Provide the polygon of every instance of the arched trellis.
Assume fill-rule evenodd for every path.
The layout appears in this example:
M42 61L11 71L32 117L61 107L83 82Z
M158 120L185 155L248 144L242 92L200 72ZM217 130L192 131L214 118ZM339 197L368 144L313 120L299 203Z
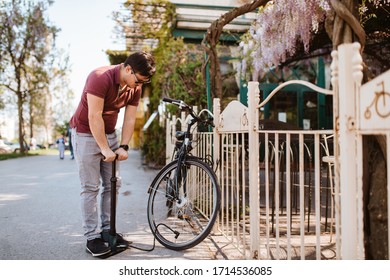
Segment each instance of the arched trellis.
M328 30L330 36L332 40L334 49L336 49L340 44L347 43L351 43L355 41L355 36L356 36L361 46L363 51L365 44L366 40L366 36L365 32L357 18L358 16L358 1L354 0L330 0L330 3L334 11L335 15L333 25L332 23L332 28Z
M220 70L220 64L218 59L217 48L218 43L223 30L224 26L228 24L232 21L239 16L253 11L258 8L267 4L271 0L255 0L255 1L233 9L230 11L222 15L221 17L214 21L208 29L202 43L203 48L204 48L207 55L207 59L203 68L205 73L206 66L209 62L210 68L210 83L211 97L222 98L222 82Z
M210 85L211 97L222 98L222 82L220 70L220 65L216 48L223 30L224 26L228 24L239 16L253 11L258 8L266 5L271 0L256 0L242 6L235 8L224 14L210 25L202 42L202 45L207 55L204 67L204 72L207 66L205 65L210 64ZM345 43L352 43L355 39L356 36L363 49L365 45L366 37L364 30L357 19L358 1L354 0L329 0L333 9L333 16L329 16L327 19L327 26L331 27L326 29L329 35L332 40L334 49L336 49L338 45Z

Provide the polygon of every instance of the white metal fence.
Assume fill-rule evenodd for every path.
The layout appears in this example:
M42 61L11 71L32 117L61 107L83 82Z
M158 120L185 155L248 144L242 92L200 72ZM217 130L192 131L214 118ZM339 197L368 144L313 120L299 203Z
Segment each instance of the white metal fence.
M385 134L388 147L390 140L390 117L389 72L363 87L368 92L366 98L360 98L361 88L358 79L361 72L358 48L355 44L340 46L344 61L340 65L337 52L333 52L332 75L333 92L302 81L292 81L282 84L271 93L269 99L283 87L291 83L303 84L325 94L334 94L334 114L336 121L336 130L294 130L290 131L274 130L266 130L259 123L258 109L266 103L268 99L260 104L258 82L250 82L248 90L248 108L237 101L231 102L221 113L219 99L214 99L213 111L215 127L214 131L197 133L194 154L210 161L218 176L222 192L222 204L217 229L236 246L244 259L364 259L363 240L363 214L361 136L368 134ZM180 120L173 119L167 121L167 160L169 160L173 150L175 132L178 123L185 126L186 115L182 115ZM371 116L367 121L367 110L378 95L372 87L378 88L378 84L383 94L382 99L387 102L379 105L385 117ZM387 179L388 209L390 209L390 183ZM359 106L350 100L364 101L367 103ZM387 166L389 166L389 149L387 148ZM351 88L355 90L354 96L346 97L351 94ZM366 120L358 120L366 114ZM387 178L390 176L387 168Z
M249 139L249 131L248 108L236 101L231 102L222 113L219 109L219 99L214 99L214 121L217 128L212 132L196 132L194 136L194 154L211 162L218 176L222 192L221 210L217 228L241 253L243 258L280 259L313 258L335 258L335 238L331 238L334 231L334 205L332 201L331 174L327 163L322 161L322 156L329 156L332 143L329 139L332 131L271 131L257 130L257 149L250 146ZM179 119L173 118L167 122L167 160L169 160L174 148L174 136L176 129L185 129L186 116L182 115ZM258 201L250 200L250 173L259 191ZM250 164L250 157L256 153L258 159L255 164ZM259 212L258 222L253 222L253 212ZM235 119L241 119L238 123Z
M322 161L322 157L330 155L329 147L332 131L270 131L259 129L258 100L250 99L248 109L236 100L229 104L223 112L219 112L218 107L219 100L216 98L214 111L217 139L220 143L220 181L226 203L221 208L223 218L221 224L222 231L238 247L246 258L265 259L276 259L335 258L335 240L332 236L334 225L334 206L332 198L331 180L332 176L328 164ZM253 85L258 89L258 83Z

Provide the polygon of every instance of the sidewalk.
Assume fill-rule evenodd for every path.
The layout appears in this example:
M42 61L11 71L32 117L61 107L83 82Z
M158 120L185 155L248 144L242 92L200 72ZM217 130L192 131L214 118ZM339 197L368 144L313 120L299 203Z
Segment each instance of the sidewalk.
M63 161L56 154L47 156L38 156L0 161L0 224L0 259L7 260L26 260L30 259L43 260L59 259L64 260L86 260L95 259L89 254L85 252L85 240L83 236L80 217L79 194L80 190L76 162L67 155ZM146 210L148 197L147 189L157 171L142 165L140 151L129 151L129 159L121 163L122 188L119 193L117 213L117 231L124 234L124 237L132 241L135 246L148 249L152 247L153 239L147 220ZM229 259L228 254L236 255L223 238L216 241L209 238L194 248L178 252L167 249L156 241L156 248L151 252L145 252L132 248L110 258L118 260L143 259L147 260L158 259L204 260L221 259Z

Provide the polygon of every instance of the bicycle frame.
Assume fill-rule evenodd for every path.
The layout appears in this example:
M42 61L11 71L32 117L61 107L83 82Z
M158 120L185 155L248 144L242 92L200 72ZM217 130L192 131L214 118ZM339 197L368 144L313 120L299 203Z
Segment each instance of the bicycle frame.
M181 147L178 152L177 157L178 163L176 171L174 176L175 186L175 199L177 199L179 204L182 202L179 193L180 195L180 183L182 178L187 176L187 170L185 166L185 160L190 150L192 149L191 144L191 129L193 125L197 123L197 119L193 118L189 120L188 124L187 129L184 135L184 139ZM184 180L183 191L183 197L186 197L187 193L186 186L186 180Z
M176 171L174 175L175 191L175 195L174 199L177 199L178 203L182 203L180 196L180 183L182 178L187 176L187 169L183 170L183 167L185 167L185 161L189 153L192 149L191 144L191 130L194 124L203 122L213 126L212 121L208 120L203 120L196 115L192 108L180 100L175 100L168 98L163 98L163 102L168 102L177 106L182 110L186 110L190 114L191 118L189 119L186 131L184 133L184 137L183 142L175 157L178 161L177 167ZM183 185L183 197L186 197L187 194L186 185ZM176 144L179 140L178 138ZM183 181L186 182L186 180Z

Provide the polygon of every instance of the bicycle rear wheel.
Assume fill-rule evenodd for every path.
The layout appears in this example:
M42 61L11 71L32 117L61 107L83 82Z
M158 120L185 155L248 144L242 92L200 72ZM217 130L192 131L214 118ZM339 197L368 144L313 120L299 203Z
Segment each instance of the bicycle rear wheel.
M216 220L220 206L221 194L215 173L205 162L193 157L188 157L183 165L179 183L179 196L176 195L175 171L177 167L177 161L173 161L167 165L160 171L151 187L148 203L148 219L150 227L156 238L163 246L173 250L184 250L192 247L198 244L206 238L210 232Z

